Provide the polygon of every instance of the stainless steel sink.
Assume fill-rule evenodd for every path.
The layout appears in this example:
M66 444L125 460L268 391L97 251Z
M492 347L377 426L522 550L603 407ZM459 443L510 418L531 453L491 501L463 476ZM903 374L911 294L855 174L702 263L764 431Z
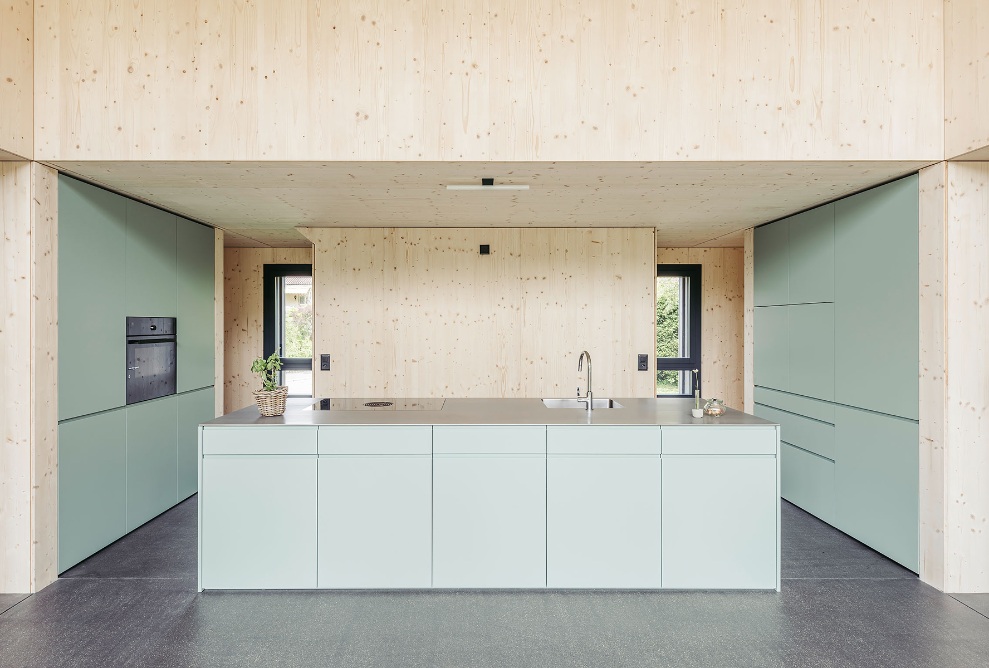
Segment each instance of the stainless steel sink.
M564 408L581 409L586 410L588 402L584 399L568 398L554 398L548 399L544 398L542 401L546 408ZM611 399L601 399L595 398L593 401L593 409L623 408L623 405Z

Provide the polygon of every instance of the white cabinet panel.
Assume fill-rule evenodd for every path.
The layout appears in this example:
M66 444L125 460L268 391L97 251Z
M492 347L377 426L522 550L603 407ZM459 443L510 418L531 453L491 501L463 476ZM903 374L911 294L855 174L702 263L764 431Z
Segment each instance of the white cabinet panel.
M546 454L546 425L504 426L458 426L444 425L433 427L433 453L438 454Z
M546 455L435 455L433 460L434 474L433 579L434 587L509 588L538 588L546 585Z
M777 461L775 457L685 456L664 456L662 474L663 522L662 585L666 588L736 588L777 589L777 527L779 507L777 484Z
M318 471L318 586L326 588L428 588L431 584L431 541L432 485L431 456L342 456L320 457ZM360 428L369 433L379 428Z
M349 426L333 425L318 427L318 454L326 455L432 455L432 425L369 425Z
M643 426L609 425L576 425L558 426L547 426L547 453L552 454L648 455L659 455L661 451L661 432L659 427L654 425Z
M659 588L661 584L661 461L659 456L585 456L549 455L547 467L547 586L562 588Z
M317 462L315 456L206 456L202 462L202 492L200 496L201 528L201 589L244 588L312 588L316 586L317 492Z

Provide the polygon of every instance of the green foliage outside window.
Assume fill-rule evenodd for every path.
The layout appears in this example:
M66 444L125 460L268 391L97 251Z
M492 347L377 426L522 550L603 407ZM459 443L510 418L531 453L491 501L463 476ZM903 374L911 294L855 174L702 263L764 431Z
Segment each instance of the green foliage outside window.
M313 334L313 310L311 302L287 308L285 323L284 338L285 349L284 356L288 358L311 358L313 354L312 340Z
M680 357L680 279L673 277L660 277L657 281L656 332L656 343L657 357ZM680 394L679 381L680 372L668 370L657 370L657 395L670 394Z

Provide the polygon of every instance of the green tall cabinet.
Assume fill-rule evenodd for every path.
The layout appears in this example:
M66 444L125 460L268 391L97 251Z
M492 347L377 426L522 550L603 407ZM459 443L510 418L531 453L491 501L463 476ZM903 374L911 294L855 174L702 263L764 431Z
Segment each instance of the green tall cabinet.
M214 238L213 229L65 176L59 178L59 501L59 572L64 571L153 517L198 491L197 425L214 417ZM177 317L177 395L125 406L125 318L129 316Z
M781 485L783 497L915 571L918 567L919 369L919 180L913 175L758 228L755 233L755 413L781 424Z

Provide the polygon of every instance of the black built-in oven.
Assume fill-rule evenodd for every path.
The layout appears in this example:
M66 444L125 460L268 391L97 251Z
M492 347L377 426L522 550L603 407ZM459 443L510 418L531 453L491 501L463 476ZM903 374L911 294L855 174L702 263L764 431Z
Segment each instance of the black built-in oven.
M177 373L176 318L162 317L126 317L126 405L160 397L175 394Z

